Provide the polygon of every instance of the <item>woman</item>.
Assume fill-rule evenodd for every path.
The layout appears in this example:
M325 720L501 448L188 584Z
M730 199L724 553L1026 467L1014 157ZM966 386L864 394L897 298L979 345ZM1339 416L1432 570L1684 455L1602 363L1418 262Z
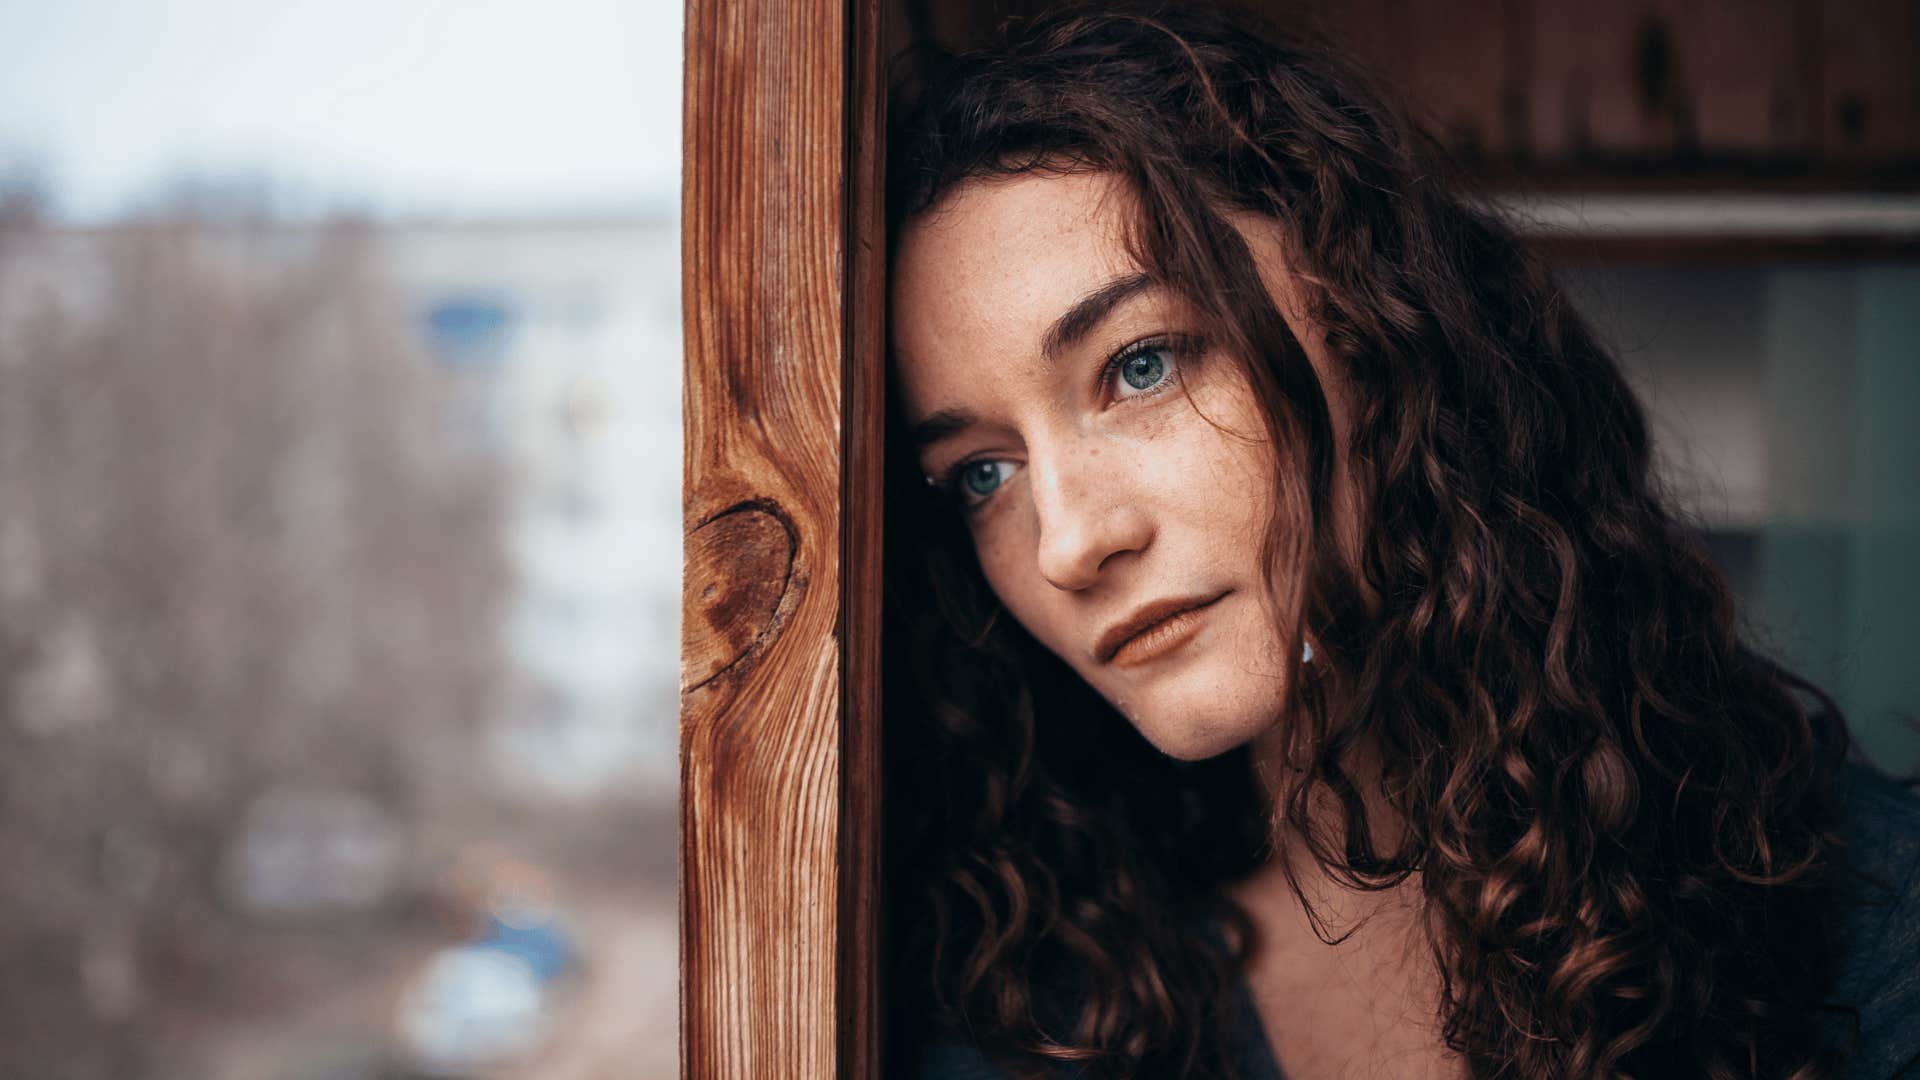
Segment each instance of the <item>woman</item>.
M1728 586L1654 483L1645 418L1615 365L1538 262L1441 175L1438 157L1350 64L1324 48L1194 6L1057 15L1012 25L991 50L938 61L892 112L889 470L890 771L895 1076L1229 1077L1893 1076L1920 1056L1920 803L1848 756L1846 724L1826 694L1741 643Z

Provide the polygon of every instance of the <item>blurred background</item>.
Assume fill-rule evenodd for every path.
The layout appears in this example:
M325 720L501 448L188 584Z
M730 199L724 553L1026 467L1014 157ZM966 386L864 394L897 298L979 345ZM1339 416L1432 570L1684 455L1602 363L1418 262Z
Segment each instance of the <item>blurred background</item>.
M680 545L680 6L627 0L257 3L246 0L0 2L0 1076L30 1078L656 1077L676 1074L675 850Z
M211 0L0 0L0 1076L42 1078L652 1077L675 1073L675 775L680 558L680 4L647 0L334 0L324 5ZM1654 414L1663 476L1737 584L1755 638L1840 696L1870 757L1896 772L1920 765L1920 424L1920 17L1910 0L1672 0L1600 6L1565 0L1373 0L1335 5L1268 0L1277 16L1315 22L1384 72L1558 265L1580 306L1614 345ZM891 4L893 39L963 41L1020 3Z

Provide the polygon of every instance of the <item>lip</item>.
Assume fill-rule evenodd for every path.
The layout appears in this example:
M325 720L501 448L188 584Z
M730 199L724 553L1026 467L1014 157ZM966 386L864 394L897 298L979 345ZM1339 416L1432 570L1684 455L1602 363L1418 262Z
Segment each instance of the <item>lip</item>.
M1229 589L1214 594L1169 598L1151 602L1139 608L1103 633L1096 643L1094 651L1097 660L1103 664L1113 662L1116 655L1127 643L1158 624L1177 615L1207 607L1226 595Z

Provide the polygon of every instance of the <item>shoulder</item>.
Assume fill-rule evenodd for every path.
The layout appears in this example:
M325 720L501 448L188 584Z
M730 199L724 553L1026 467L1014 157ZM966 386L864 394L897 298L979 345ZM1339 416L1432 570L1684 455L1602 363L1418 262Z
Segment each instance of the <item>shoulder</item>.
M1850 871L1838 901L1836 976L1831 1001L1860 1010L1859 1040L1846 1076L1863 1080L1920 1073L1920 795L1867 765L1850 762L1842 771L1838 793L1840 810L1839 830L1846 845L1839 858Z

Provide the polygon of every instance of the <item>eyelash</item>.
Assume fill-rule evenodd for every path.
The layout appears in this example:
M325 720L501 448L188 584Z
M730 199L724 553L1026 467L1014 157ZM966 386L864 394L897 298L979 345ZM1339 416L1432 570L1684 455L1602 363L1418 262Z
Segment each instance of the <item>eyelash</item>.
M1171 373L1153 388L1125 396L1119 400L1135 401L1156 396L1173 387L1179 381L1182 364L1200 352L1200 342L1191 335L1163 334L1137 341L1122 348L1103 362L1098 377L1099 386L1107 387L1124 364L1139 356L1162 351L1175 360ZM991 457L973 457L952 464L936 478L936 487L946 501L964 514L972 516L992 500L993 494L981 497L978 502L969 502L959 487L960 479L965 470L981 462L999 460Z

